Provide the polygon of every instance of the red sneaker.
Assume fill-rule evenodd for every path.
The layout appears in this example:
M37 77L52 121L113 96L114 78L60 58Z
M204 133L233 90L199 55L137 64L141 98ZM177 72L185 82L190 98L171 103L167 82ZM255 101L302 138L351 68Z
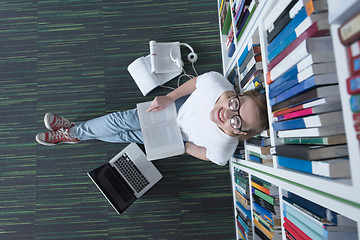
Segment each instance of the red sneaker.
M47 129L54 131L56 131L62 128L64 129L68 129L76 125L74 124L76 123L69 121L69 120L62 117L58 117L54 114L50 113L46 113L44 117L44 123Z
M40 144L48 146L52 146L57 144L60 143L64 143L75 144L79 142L79 139L71 137L68 132L68 129L60 129L56 131L44 132L46 133L40 133L36 135L36 141Z

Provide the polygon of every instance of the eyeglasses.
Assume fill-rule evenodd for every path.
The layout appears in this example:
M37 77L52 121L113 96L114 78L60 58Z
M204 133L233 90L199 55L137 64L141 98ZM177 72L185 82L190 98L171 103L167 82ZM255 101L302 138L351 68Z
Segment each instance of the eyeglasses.
M238 112L241 106L239 96L234 96L229 99L229 110L239 113ZM241 132L242 122L241 118L239 114L235 114L237 115L232 116L230 120L230 124L232 128L236 129L234 130L240 130ZM247 132L245 131L243 131L243 132Z

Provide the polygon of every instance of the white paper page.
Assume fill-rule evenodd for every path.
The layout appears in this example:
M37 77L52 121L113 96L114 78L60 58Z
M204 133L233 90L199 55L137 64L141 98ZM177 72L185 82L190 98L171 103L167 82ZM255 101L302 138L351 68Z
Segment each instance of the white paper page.
M149 102L141 103L137 104L138 113L147 157L149 160L153 160L182 154L186 151L185 150L181 133L180 129L177 124L177 117L176 108L174 103L162 110L153 112L146 112L150 105L151 101Z
M149 112L145 111L151 106L151 101L147 102L145 102L137 104L138 113L140 121L141 127L143 129L154 128L152 127L162 126L170 124L176 124L177 115L176 110L175 103L173 103L166 108L160 111L155 111Z
M172 53L172 55L174 59L179 58L181 58L180 47L180 43L178 42L160 43L156 42L154 47L153 48L153 52L151 52L152 56L154 56L153 61L155 65L156 63L155 69L156 73L169 73L173 72L177 73L181 73L181 70L171 58L170 55L170 50Z
M134 61L128 66L128 70L130 74L136 83L140 90L144 96L148 94L149 92L155 88L160 85L156 75L151 72L151 70L150 66L145 58L146 57L140 57Z
M146 154L148 159L151 160L159 159L182 154L185 152L184 145L179 127L176 125L166 125L168 126L163 126L155 128L149 128L143 131L143 136L145 147Z

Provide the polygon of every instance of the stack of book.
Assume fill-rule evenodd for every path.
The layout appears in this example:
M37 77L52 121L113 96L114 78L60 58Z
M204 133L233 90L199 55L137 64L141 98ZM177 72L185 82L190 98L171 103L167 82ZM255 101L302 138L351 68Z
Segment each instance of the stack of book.
M264 164L271 166L272 166L272 156L270 152L271 140L270 142L269 130L264 130L264 131L250 139L246 141L247 143L247 147L248 145L251 147L248 147L249 160Z
M293 239L306 240L317 239L321 240L326 239L358 239L357 232L357 226L356 222L327 209L319 205L301 197L288 191L287 196L283 196L283 209L285 234L288 239Z
M292 0L285 4L279 4L265 20L267 27L267 50L268 72L265 79L269 85L269 96L273 117L273 129L284 144L294 144L292 145L277 146L272 153L277 155L278 165L304 172L334 178L350 176L349 165L344 126L341 109L340 97L332 41L330 35L326 0ZM327 152L327 155L322 155L318 152ZM338 144L340 146L329 146Z
M234 168L235 193L236 203L237 208L236 209L236 213L237 229L239 236L243 239L252 239L251 216L251 209L249 197L250 196L249 185L249 177L247 173L242 171L238 168Z
M249 21L254 13L259 2L259 0L234 0L234 24L236 33L236 37L237 41L240 39Z
M239 79L237 67L235 66L230 73L227 78L232 85L233 83L234 88L236 93L239 93L240 92Z
M257 162L265 165L272 166L272 156L270 152L270 147L268 144L267 146L263 146L263 142L261 138L251 138L253 139L248 140L246 146L246 150L248 154L249 158L247 158L251 161Z
M226 45L228 57L232 57L232 56L235 51L234 34L233 30L232 17L232 9L233 9L229 1L230 0L220 0L219 3L220 24L222 34L227 36L226 41Z
M239 84L243 91L255 90L260 92L264 92L264 83L263 70L261 50L259 36L256 35L252 36L242 52L238 60L238 66L240 75L239 78L240 82Z
M347 92L351 95L350 100L350 104L352 112L353 112L354 128L356 132L357 138L360 142L360 26L360 12L347 22L342 25L339 29L339 36L342 43L347 49L347 53L350 73L350 77L346 80L347 82Z
M218 4L219 4L220 23L221 29L221 33L226 36L226 45L228 57L232 57L235 51L235 44L240 38L248 23L255 11L258 4L259 0L235 0L230 3L229 0L219 0Z
M270 183L263 180L255 176L251 176L251 184L253 203L253 219L255 231L256 235L263 239L282 239L281 230L281 218L279 202L279 193L278 188Z

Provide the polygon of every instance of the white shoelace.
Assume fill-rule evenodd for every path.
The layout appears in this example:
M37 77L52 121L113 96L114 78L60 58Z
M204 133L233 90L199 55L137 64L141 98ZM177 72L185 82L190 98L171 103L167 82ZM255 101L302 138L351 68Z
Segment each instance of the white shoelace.
M49 132L49 141L56 140L61 138L72 139L68 133L68 131L61 128L57 131L53 132Z
M55 117L55 121L54 126L58 127L62 127L67 128L71 126L73 124L70 121L62 117Z

